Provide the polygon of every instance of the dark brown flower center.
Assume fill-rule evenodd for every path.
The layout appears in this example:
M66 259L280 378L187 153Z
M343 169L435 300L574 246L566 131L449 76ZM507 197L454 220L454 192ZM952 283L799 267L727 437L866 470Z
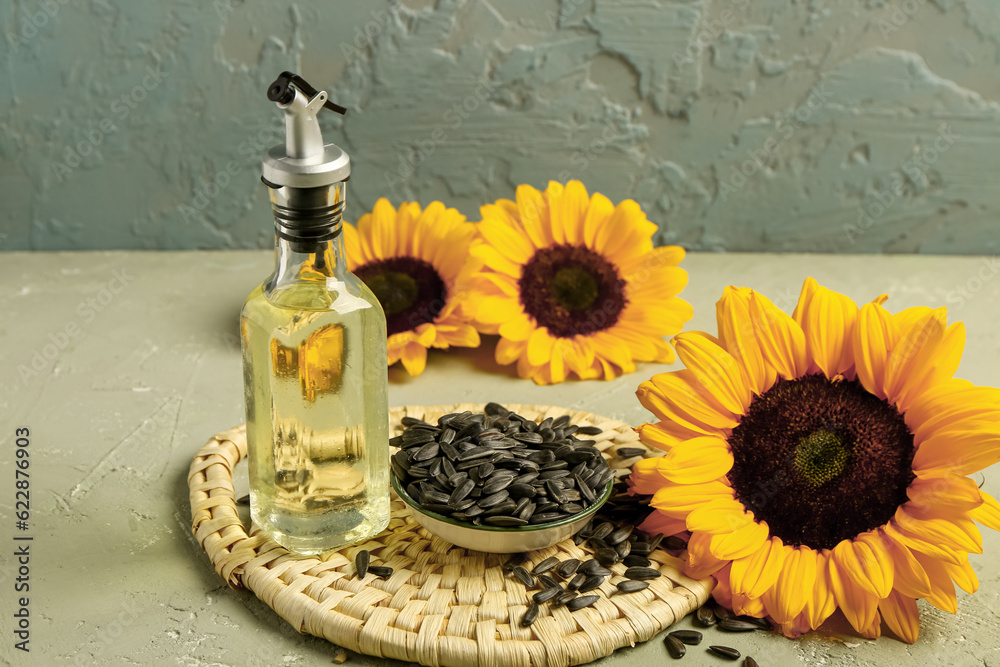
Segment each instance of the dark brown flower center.
M409 331L426 322L433 322L446 303L447 288L439 273L431 264L423 260L410 257L396 257L367 263L353 272L365 282L378 299L386 315L388 335Z
M520 298L526 312L555 337L570 337L581 334L587 335L614 325L627 302L625 295L625 281L620 277L616 267L601 255L585 247L569 245L559 245L541 249L524 265L520 282Z
M905 491L914 478L911 465L914 453L914 439L898 411L887 402L867 392L858 381L832 381L821 375L811 375L791 380L779 380L772 388L754 400L729 438L735 461L729 477L738 499L787 544L830 550L840 542L886 523L907 498Z

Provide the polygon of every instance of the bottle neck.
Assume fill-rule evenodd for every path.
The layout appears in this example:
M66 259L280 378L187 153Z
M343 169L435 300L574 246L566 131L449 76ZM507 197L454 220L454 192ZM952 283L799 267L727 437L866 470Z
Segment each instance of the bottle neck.
M279 225L275 249L275 270L271 285L272 289L295 282L325 281L329 278L344 280L347 270L343 239L342 234L338 233L332 238L320 241L311 241L293 240L282 236Z

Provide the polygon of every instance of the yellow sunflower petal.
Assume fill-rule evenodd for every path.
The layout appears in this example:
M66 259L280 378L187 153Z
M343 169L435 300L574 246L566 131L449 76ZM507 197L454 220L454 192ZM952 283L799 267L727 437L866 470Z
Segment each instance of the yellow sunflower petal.
M401 360L405 369L411 377L415 377L421 374L425 369L427 357L427 348L417 343L411 343L404 348L401 355Z
M709 337L698 332L677 334L674 340L674 346L682 361L702 385L727 409L734 414L744 414L753 398L753 394L747 384L736 359Z
M964 559L959 565L944 563L944 567L950 577L962 590L971 595L975 593L979 587L979 583L978 578L970 563Z
M940 514L966 513L980 506L983 501L978 487L972 479L942 470L934 470L924 473L919 473L907 489L907 495L911 504L916 508L931 515Z
M540 366L548 362L554 342L554 340L544 328L537 328L531 334L527 342L527 358L529 363L535 366Z
M551 235L551 227L549 220L548 204L543 193L528 185L523 184L518 186L516 190L517 216L520 223L531 237L540 239L543 243L537 243L538 246L549 245L554 241Z
M571 180L565 186L558 206L562 221L561 227L563 231L565 244L582 245L584 241L583 236L583 224L589 203L590 198L584 184L577 180ZM552 204L550 208L555 216L556 205ZM553 229L557 226L554 222Z
M738 288L730 286L725 288L723 296L717 303L716 308L717 324L720 342L739 363L745 372L749 387L754 394L761 394L773 385L777 376L775 369L765 362L753 328L750 312L750 290L746 288Z
M670 422L661 422L656 424L646 423L634 428L641 440L648 446L667 451L684 441L701 436L701 433L688 430Z
M650 502L651 506L677 518L684 517L690 512L705 503L713 500L731 498L733 497L732 489L718 481L708 482L709 483L687 485L673 484L658 489ZM658 468L662 475L662 467L658 463Z
M488 243L481 240L477 240L472 243L469 250L471 256L481 261L486 266L498 272L505 274L514 278L520 278L521 274L521 265L510 260L499 251Z
M969 513L970 518L990 528L1000 531L1000 502L995 498L989 494L981 491L981 498L984 503Z
M936 435L941 431L969 420L994 423L996 430L1000 430L1000 388L976 386L966 380L951 378L931 387L911 403L904 416L906 422L918 443Z
M724 439L706 436L685 441L672 448L662 460L661 467L666 478L678 484L693 484L709 482L722 477L727 474L734 464L733 455Z
M348 264L348 268L353 271L359 266L369 261L362 251L358 231L354 226L346 222L342 225L345 248L345 252Z
M867 304L860 309L853 336L853 351L857 378L869 392L883 399L886 397L884 386L889 351L894 348L900 335L892 315L882 307L880 300Z
M746 596L737 595L733 595L732 605L735 612L740 615L744 615L758 618L762 618L768 614L762 598L750 598Z
M883 527L884 533L893 540L914 552L914 557L918 553L928 555L933 558L957 564L961 561L957 550L946 544L940 544L902 529L895 520L892 520Z
M516 264L525 264L534 254L536 250L526 235L514 227L492 220L482 220L476 227L478 233L489 246L500 253L508 260Z
M515 299L504 296L485 296L478 300L476 311L476 319L480 322L494 324L504 323L523 313L521 304Z
M828 561L830 557L828 550L816 554L817 565L816 570L816 575L811 595L808 595L806 606L803 613L806 614L810 628L817 628L828 618L832 615L837 608L837 604L830 585Z
M793 318L801 327L805 336L807 351L814 367L831 379L844 373L854 365L853 354L853 332L858 313L858 307L851 299L821 286L811 276L804 283Z
M927 573L931 583L931 591L923 598L940 610L953 614L957 612L957 600L955 588L945 563L917 552L915 555L921 565Z
M806 546L789 549L782 571L773 587L764 594L764 601L770 615L777 623L786 623L792 621L805 607L813 591L817 574L817 563L816 552Z
M590 201L584 221L583 230L583 242L585 246L593 249L597 246L595 241L598 229L613 212L615 207L609 199L600 193L594 193Z
M647 518L639 525L639 529L652 535L661 534L668 536L675 535L685 530L685 524L683 520L675 519L659 512L651 512Z
M648 409L662 419L675 422L689 429L712 435L719 433L723 429L732 429L739 423L735 415L724 408L700 384L690 371L677 371L655 375L649 381L642 383L637 391L640 402Z
M878 598L873 594L863 589L854 582L838 565L835 558L829 558L828 563L828 572L830 586L838 605L851 625L859 632L863 632L870 628L877 614Z
M763 522L751 522L746 525L730 533L712 536L710 545L713 554L718 558L726 560L732 560L753 554L769 538L769 532L767 524Z
M535 325L529 317L523 311L500 323L498 331L501 337L512 340L519 341L527 341L535 329Z
M526 343L521 341L516 341L505 338L501 338L497 343L495 350L495 358L498 364L503 365L508 365L515 362L523 355Z
M644 494L653 494L665 484L667 480L663 476L659 467L659 462L657 458L646 458L636 462L633 466L631 475L629 477L630 482L637 493Z
M879 602L879 609L882 618L890 629L902 640L907 643L912 644L916 641L919 635L919 612L915 599L901 594L893 590L888 597Z
M909 509L905 504L897 509L894 520L902 530L912 535L916 535L934 543L948 545L955 549L971 553L982 554L982 537L974 522L970 519L955 517L949 519L935 518L919 518L912 515Z
M787 379L793 379L801 376L807 372L809 366L807 357L805 336L800 326L789 316L780 310L764 296L756 292L752 292L750 298L750 312L754 335L758 340L764 360L775 369L779 375Z
M377 259L383 259L396 256L396 241L397 237L396 226L396 210L386 198L380 198L373 207L369 221L369 236L370 240L369 251L372 256Z
M836 563L840 572L846 574L856 585L880 598L886 597L893 587L893 567L885 546L880 543L880 539L856 540L843 540L834 547L832 558Z
M887 359L885 386L887 400L905 411L914 397L938 381L951 377L958 365L964 346L964 327L959 323L947 329L946 308L939 308L929 314L904 333Z
M930 579L909 548L886 535L886 543L892 557L894 572L894 586L901 594L914 598L921 598L930 593L931 589Z
M734 499L728 498L713 501L698 508L688 514L686 521L687 530L694 532L701 532L711 534L718 534L731 532L744 526L753 521L753 517L747 513L743 505Z
M726 561L718 558L714 555L710 547L710 543L713 538L705 534L695 533L689 538L687 552L688 561L684 572L694 578L702 578L713 575L726 565Z
M773 585L784 568L786 559L791 550L784 545L780 538L772 536L750 555L734 560L730 575L731 586L734 594L747 596L753 598L759 598Z
M917 446L912 465L917 472L941 469L960 475L967 475L983 469L1000 461L1000 432L992 422L981 422L974 420L966 420L946 429L943 429Z

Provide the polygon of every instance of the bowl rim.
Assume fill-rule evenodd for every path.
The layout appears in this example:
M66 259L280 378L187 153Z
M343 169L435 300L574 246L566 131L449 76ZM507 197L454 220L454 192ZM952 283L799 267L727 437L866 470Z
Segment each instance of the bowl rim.
M543 524L507 527L497 526L481 526L459 521L441 514L427 510L418 505L401 486L400 481L394 471L390 469L390 482L393 489L404 503L412 510L430 518L464 529L478 531L507 533L530 532L562 527L593 515L604 505L610 496L614 487L615 477L608 481L605 490L598 499L583 511L560 520Z

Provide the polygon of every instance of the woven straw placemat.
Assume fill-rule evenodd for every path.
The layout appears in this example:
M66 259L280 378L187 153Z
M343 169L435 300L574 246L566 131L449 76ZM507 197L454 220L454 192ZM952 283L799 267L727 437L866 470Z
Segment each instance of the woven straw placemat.
M613 594L625 568L621 563L612 567L614 575L600 587L601 598L590 607L573 612L545 603L537 620L529 629L519 626L532 594L518 580L506 577L500 566L508 556L464 550L435 537L413 521L403 503L394 497L388 529L368 542L318 556L294 556L254 527L248 534L238 514L232 476L235 465L247 455L245 425L214 436L194 457L188 478L194 533L221 577L234 589L249 589L299 631L320 637L356 652L434 666L475 667L555 667L583 664L608 655L619 648L649 639L704 603L712 590L713 580L693 580L681 574L682 561L659 548L649 556L664 576L652 581L649 588L632 594ZM614 468L625 470L638 458L623 460L615 454L620 447L644 447L629 425L588 413L549 406L506 404L509 409L536 420L568 414L574 424L599 426L604 432L594 438ZM443 414L468 410L481 413L483 405L458 404L426 407L410 406L390 410L394 435L402 431L401 420L406 415L433 422ZM552 547L529 553L529 568L547 557L590 559L590 548L567 539ZM370 550L373 564L392 566L393 574L384 580L369 574L361 581L355 576L354 555L361 549Z

